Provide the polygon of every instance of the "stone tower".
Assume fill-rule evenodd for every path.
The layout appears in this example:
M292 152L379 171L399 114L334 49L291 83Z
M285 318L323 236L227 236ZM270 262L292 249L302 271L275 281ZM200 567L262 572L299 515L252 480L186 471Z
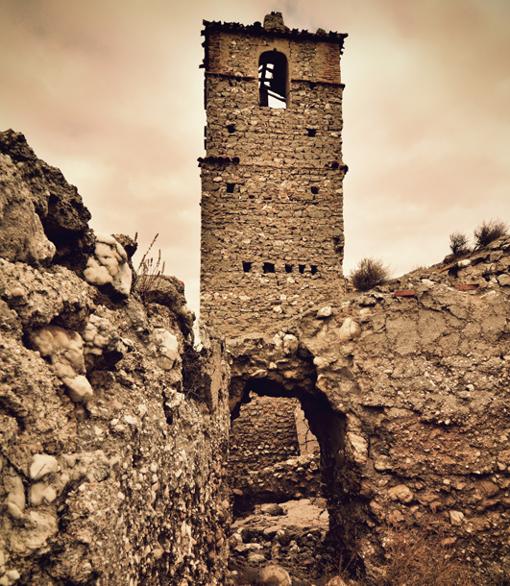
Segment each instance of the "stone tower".
M263 22L245 26L236 23L204 22L206 135L205 139L206 157L199 159L202 180L201 287L201 319L218 333L228 337L255 332L272 332L282 329L288 319L312 307L337 303L342 294L343 226L342 181L347 168L342 161L342 85L340 77L340 60L345 34L327 33L320 29L315 33L287 28L280 13L270 13Z

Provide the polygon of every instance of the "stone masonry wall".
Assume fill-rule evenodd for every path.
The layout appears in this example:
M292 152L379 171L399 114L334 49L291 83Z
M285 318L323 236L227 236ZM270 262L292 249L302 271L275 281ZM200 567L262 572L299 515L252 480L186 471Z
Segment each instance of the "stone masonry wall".
M280 385L284 395L315 366L316 383L306 391L312 403L322 397L340 418L335 469L328 479L328 507L340 554L351 561L349 566L368 573L375 582L382 583L385 564L395 552L394 537L414 543L417 538L429 537L436 546L435 555L455 558L478 574L474 584L504 583L510 579L509 515L510 484L509 415L510 363L510 240L507 236L461 260L451 259L430 269L421 269L365 294L347 293L340 307L311 312L277 336L262 338L248 337L230 341L230 350L234 357L233 380L249 381L251 377ZM325 448L334 431L325 418L319 428L327 433L319 439ZM293 335L298 340L293 353L280 339Z
M298 399L279 397L262 396L252 393L250 402L241 407L239 417L234 420L230 433L229 473L230 485L238 500L245 498L246 505L266 499L273 500L283 500L300 495L319 495L319 480L318 469L319 449L315 438L309 429Z
M143 296L132 290L133 277L128 252L136 248L128 237L96 236L88 229L89 214L75 188L67 184L61 174L36 158L22 135L9 131L0 134L0 257L0 583L4 585L102 584L111 586L176 584L225 585L227 543L224 532L229 515L224 476L229 422L227 402L228 368L218 341L199 352L193 349L192 317L185 305L182 284L171 278L160 279ZM82 257L81 269L72 270L54 262L54 258L70 263Z
M341 267L343 252L342 181L346 169L342 162L341 141L342 119L342 85L340 79L340 55L343 36L295 34L284 27L276 31L258 26L244 27L228 24L206 23L205 36L206 158L201 160L202 187L201 318L219 334L236 335L241 331L275 331L288 319L314 304L332 302L341 294L343 283ZM287 56L289 72L289 96L286 110L259 106L258 67L260 53L275 48ZM264 272L264 262L274 265L274 272Z
M299 449L294 412L298 403L297 399L277 398L256 395L252 395L250 402L242 406L239 417L233 423L230 438L230 446L229 467L233 477L233 486L237 477L242 477L250 471L265 467L299 454Z

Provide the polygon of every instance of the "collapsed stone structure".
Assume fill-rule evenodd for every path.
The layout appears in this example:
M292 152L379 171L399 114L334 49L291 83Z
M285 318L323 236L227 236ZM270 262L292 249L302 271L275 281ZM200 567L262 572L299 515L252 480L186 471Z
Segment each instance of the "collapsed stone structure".
M223 476L228 434L227 384L229 371L218 342L199 352L193 348L190 312L186 309L182 284L171 278L160 279L144 292L144 303L132 288L133 273L129 258L136 246L129 238L118 236L96 237L88 227L89 214L75 188L68 184L59 171L38 160L20 133L0 132L0 499L2 510L0 525L0 584L103 584L124 586L130 584L224 584L227 552L225 530L229 507Z
M295 415L296 399L275 399L265 396L254 395L247 404L243 405L241 414L233 423L231 435L232 444L231 451L231 461L237 461L237 473L240 477L244 476L255 463L260 467L270 466L275 463L300 454Z
M253 394L240 410L240 415L233 420L230 435L229 472L230 485L233 492L234 510L249 510L253 504L258 503L287 500L291 497L316 496L320 494L319 486L318 465L319 447L313 434L310 430L303 412L297 399L265 396Z
M455 260L416 272L365 294L348 293L336 308L318 308L276 335L230 339L230 351L234 356L230 403L239 403L248 389L271 389L272 394L299 397L320 444L323 492L328 502L331 536L350 567L380 582L394 534L431 536L438 548L438 555L456 558L479 573L476 584L508 579L510 568L509 530L510 464L508 457L510 358L510 237L506 237L460 261ZM295 343L286 346L283 341L292 337ZM295 573L292 560L287 569Z
M238 554L246 556L247 568L278 560L296 580L318 579L343 561L355 575L380 583L391 552L392 535L431 534L442 555L463 559L482 580L508 575L510 559L506 535L509 519L505 509L509 494L507 393L509 377L509 240L500 241L468 258L409 275L369 294L347 293L340 273L343 247L341 181L346 169L341 157L341 94L339 61L345 35L288 30L278 12L270 14L263 23L246 27L230 23L205 23L206 157L200 160L202 172L202 257L201 294L202 320L225 336L232 363L230 406L234 419L253 393L299 400L320 446L322 495L328 500L329 536L337 555L317 568L301 568L277 529L249 524L231 538ZM274 468L262 465L241 488L241 498L275 488ZM245 441L234 433L234 471ZM296 486L289 480L289 496Z

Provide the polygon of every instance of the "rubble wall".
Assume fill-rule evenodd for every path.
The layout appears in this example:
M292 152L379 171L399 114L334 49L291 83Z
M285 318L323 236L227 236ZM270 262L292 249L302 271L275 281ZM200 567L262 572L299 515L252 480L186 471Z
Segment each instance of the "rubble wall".
M265 467L277 462L283 461L293 456L299 455L299 446L294 412L299 403L296 399L276 398L256 395L251 398L249 403L242 406L239 417L233 423L230 438L230 451L229 464L235 476L243 476L250 470Z
M202 178L201 319L219 334L227 336L236 335L241 331L277 331L285 321L317 303L331 303L342 291L343 226L342 183L346 169L342 161L341 143L343 86L340 81L340 58L343 36L304 33L295 34L284 27L280 30L270 30L261 26L243 27L230 24L205 23L205 45L206 157L200 161ZM274 49L286 55L289 69L287 109L277 109L259 106L258 66L260 53Z
M239 416L233 422L230 435L230 446L228 466L229 472L229 483L234 495L234 513L238 510L252 507L254 503L286 500L303 496L316 496L320 494L319 459L318 446L315 438L309 429L298 399L294 398L263 396L252 394L249 402L242 405ZM299 430L303 437L300 445Z
M87 228L88 214L77 193L58 172L37 159L21 134L0 132L0 305L0 570L0 584L103 584L124 586L128 584L224 584L227 548L224 530L230 511L223 480L229 422L227 403L228 368L218 341L199 351L193 348L191 313L186 309L182 285L175 278L160 279L143 298L132 287L129 238L107 236L98 238ZM73 271L56 260L72 266L69 245L74 246L74 257L83 259Z
M275 337L234 339L229 345L234 358L233 381L263 378L281 387L282 397L292 392L297 380L304 391L300 398L325 398L331 410L343 418L339 429L334 473L328 476L327 496L331 523L339 553L351 560L350 567L379 581L391 551L391 535L430 536L441 555L458 559L478 572L483 584L510 576L509 530L510 467L508 443L510 419L508 409L510 382L510 240L507 236L459 261L453 259L427 270L420 270L365 294L349 293L339 306L312 312ZM282 342L293 335L298 342L293 348ZM321 448L328 445L327 436L319 437ZM311 363L317 379L310 378ZM306 377L315 386L306 388ZM322 428L329 427L324 417ZM234 384L232 400L237 396Z

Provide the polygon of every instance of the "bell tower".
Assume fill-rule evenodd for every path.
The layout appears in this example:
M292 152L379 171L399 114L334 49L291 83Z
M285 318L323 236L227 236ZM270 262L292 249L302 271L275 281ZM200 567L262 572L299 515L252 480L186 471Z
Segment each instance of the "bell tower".
M347 169L342 160L342 85L340 74L340 59L346 35L320 30L315 33L287 28L280 13L271 13L261 22L246 26L235 23L204 22L205 105L207 117L205 136L206 156L199 159L202 184L201 211L201 320L218 334L228 337L257 332L274 332L283 329L286 321L308 309L326 304L335 305L341 299L344 286L342 272L343 248L343 178Z

